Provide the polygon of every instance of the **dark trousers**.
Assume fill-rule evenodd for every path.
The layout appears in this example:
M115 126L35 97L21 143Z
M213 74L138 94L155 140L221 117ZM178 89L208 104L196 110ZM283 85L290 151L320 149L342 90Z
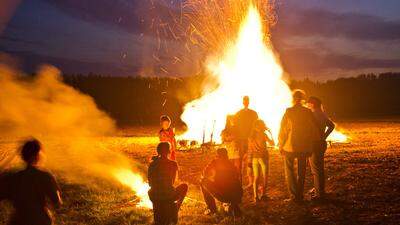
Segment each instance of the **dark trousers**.
M238 187L228 189L227 187L222 188L217 186L216 183L208 179L204 178L201 183L201 188L205 202L210 211L215 212L217 211L217 208L215 200L216 199L221 202L231 204L231 208L235 214L237 216L240 212L239 203L240 205L243 193L241 186L238 185Z
M300 200L303 199L304 188L306 169L307 156L305 154L301 154L285 153L285 174L289 191L292 197L293 197ZM297 174L295 173L294 168L294 164L297 159Z
M152 198L151 194L149 194L151 200L153 204L154 224L157 225L168 225L172 223L175 224L178 222L178 212L187 193L188 189L188 185L186 184L181 184L175 188L175 194L172 199L163 199L161 200Z
M238 139L236 142L236 148L237 148L239 152L240 160L239 169L240 167L239 174L241 183L243 183L243 175L245 174L247 167L247 160L248 144L248 140L246 139Z
M316 191L316 195L319 197L323 196L325 193L325 181L324 160L324 155L327 147L326 142L323 142L315 144L314 149L314 150L310 159L309 158L312 174L313 174L315 191Z

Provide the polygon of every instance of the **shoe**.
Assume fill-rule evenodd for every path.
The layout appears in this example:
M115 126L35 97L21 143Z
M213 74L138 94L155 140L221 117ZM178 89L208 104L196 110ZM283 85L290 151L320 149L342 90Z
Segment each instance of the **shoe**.
M320 195L315 195L311 197L311 201L316 202L322 202L326 200L326 194L318 194Z
M230 208L230 204L228 203L223 203L222 206L223 211L227 213L229 213Z
M248 185L244 186L243 190L244 188L245 190L253 187L253 184L251 183L250 184L246 184Z
M228 214L234 217L241 217L242 215L242 213L239 206L238 205L234 206L231 204L230 204L228 212Z
M261 196L260 199L262 201L267 201L271 199L269 198L268 195L265 194Z
M209 209L205 210L203 214L206 215L210 216L216 214L216 212Z
M285 199L284 202L289 203L294 203L299 204L303 203L303 198L290 197L292 198Z
M253 198L252 202L250 203L255 204L259 203L260 199L259 201L259 198L255 197L257 198Z

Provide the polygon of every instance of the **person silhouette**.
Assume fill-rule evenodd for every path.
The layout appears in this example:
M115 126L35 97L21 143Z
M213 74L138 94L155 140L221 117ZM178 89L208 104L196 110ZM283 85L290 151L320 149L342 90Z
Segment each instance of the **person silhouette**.
M229 161L227 150L224 148L219 148L217 151L217 157L208 164L204 170L203 175L201 182L201 188L203 195L204 199L208 209L206 210L205 214L213 214L217 212L217 206L216 208L215 198L221 202L228 204L228 212L233 214L235 216L241 216L241 211L239 205L241 202L243 191L240 183L238 170L230 160Z
M287 109L282 119L279 135L279 149L285 160L285 172L288 188L292 198L288 199L297 202L303 202L303 197L306 167L307 157L311 156L313 150L313 146L316 141L320 140L322 134L319 131L317 123L313 114L310 109L309 109L304 106L305 94L303 90L295 90L293 93L293 106ZM297 159L297 175L295 175L294 168L294 163Z
M308 104L313 113L314 116L318 123L318 127L322 134L321 139L315 142L314 147L311 158L309 160L312 172L314 179L315 195L313 196L314 200L321 200L325 198L325 182L324 159L324 155L327 148L327 142L326 140L335 128L335 124L329 118L326 114L323 109L322 101L318 98L312 95L308 100Z
M168 158L170 151L170 142L162 142L158 144L157 149L158 156L154 157L148 168L148 180L151 188L148 193L149 197L153 204L154 223L157 225L168 225L172 223L175 224L178 222L178 212L184 199L186 196L188 189L188 184L181 184L175 188L174 185L177 176L178 166L176 162Z
M248 139L251 133L254 123L258 118L257 112L249 108L250 100L249 96L243 96L243 109L239 110L234 116L234 123L236 131L235 144L236 148L238 148L240 159L240 179L242 183L242 174L245 172L241 172L245 169L242 162L252 161L248 157ZM249 185L253 184L252 183L251 169L249 167L248 171L249 179Z
M38 168L38 163L40 159L41 145L39 141L35 139L24 142L22 147L21 156L26 165L26 168L15 173L3 174L0 179L0 200L6 199L10 201L16 210L11 217L9 224L12 225L24 225L28 224L37 225L51 225L53 220L49 212L49 206L46 204L48 199L56 209L62 204L62 201L59 188L54 177L49 173Z

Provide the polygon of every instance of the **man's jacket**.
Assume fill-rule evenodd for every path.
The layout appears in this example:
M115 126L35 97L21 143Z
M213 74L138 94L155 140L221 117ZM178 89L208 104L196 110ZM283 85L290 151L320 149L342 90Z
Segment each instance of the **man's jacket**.
M281 149L285 152L294 153L311 153L313 149L313 144L317 141L321 139L321 134L318 128L317 122L311 110L299 104L296 105L287 109L284 115L282 120L281 125L279 136L279 145Z

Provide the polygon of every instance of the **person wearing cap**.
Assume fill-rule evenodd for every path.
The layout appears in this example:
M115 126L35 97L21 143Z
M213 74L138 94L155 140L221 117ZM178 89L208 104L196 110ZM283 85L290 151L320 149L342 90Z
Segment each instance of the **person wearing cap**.
M243 96L243 108L234 115L234 122L236 129L236 146L238 149L240 157L240 180L242 181L243 162L250 162L252 159L247 159L248 145L248 139L252 130L254 123L258 118L257 112L249 108L250 100L249 96ZM252 183L251 168L248 169L249 177L249 185L253 184Z
M49 206L46 202L50 202L53 207L58 208L62 203L62 201L59 188L54 177L49 172L39 169L38 164L40 160L41 145L39 141L35 139L24 142L21 151L22 159L26 165L25 169L22 170L15 173L4 174L0 176L0 200L6 199L10 201L14 207L15 210L9 222L10 225L20 225L33 224L48 225L52 224L53 219L51 214L49 212Z
M176 162L168 158L170 151L170 144L167 142L162 142L158 144L157 149L158 156L153 158L148 169L148 178L150 189L148 193L149 197L153 204L154 223L157 225L166 225L172 223L177 223L178 219L178 212L187 193L188 189L188 184L181 184L175 188L174 185L177 176L178 166Z
M243 193L242 187L239 178L239 174L235 166L229 159L225 148L221 148L217 150L217 155L216 159L212 160L206 167L203 173L203 177L201 181L201 188L205 202L208 208L204 214L213 214L217 212L217 209L215 199L221 202L228 204L228 213L234 216L241 216L240 205Z
M323 199L325 195L325 183L324 160L324 155L327 148L327 144L326 140L331 133L332 133L335 128L335 124L329 118L326 114L323 109L322 102L319 98L312 96L308 100L309 107L312 111L315 118L318 124L319 129L322 134L321 139L315 142L314 147L311 158L309 159L314 180L315 194L314 199L316 200Z
M313 144L322 137L315 118L311 110L304 106L305 96L305 92L301 90L295 90L293 93L293 106L287 109L282 119L279 135L279 148L281 153L284 157L285 165L285 174L289 191L291 196L290 200L297 202L303 202L303 197L306 168L307 157L311 156L313 149ZM294 170L294 164L297 160L297 176Z

